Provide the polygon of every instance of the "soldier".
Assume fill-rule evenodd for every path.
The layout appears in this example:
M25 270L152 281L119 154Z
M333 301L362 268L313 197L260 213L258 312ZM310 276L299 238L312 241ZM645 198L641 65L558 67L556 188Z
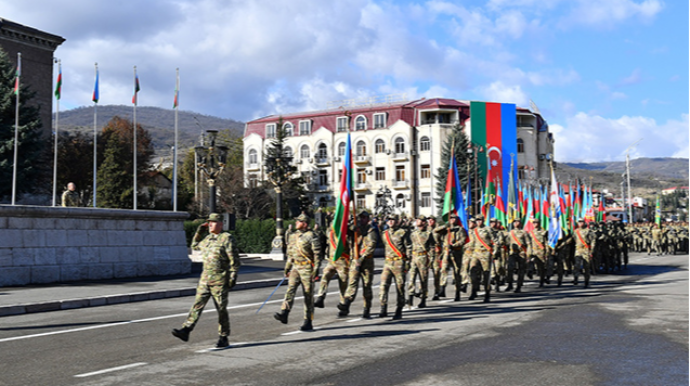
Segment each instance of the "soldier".
M573 284L578 286L578 279L580 271L583 270L585 280L584 285L585 289L589 287L589 282L594 248L596 244L596 237L593 231L589 230L585 224L585 220L581 219L578 222L578 228L574 230L575 236L575 264L573 268Z
M493 271L492 273L497 292L500 292L500 287L506 275L507 255L508 244L507 239L507 233L503 228L500 222L495 218L490 218L490 230L492 234L495 250L493 257Z
M234 237L230 234L222 231L222 217L216 213L211 213L207 221L199 226L193 238L192 249L202 250L203 270L197 287L195 301L189 312L188 317L180 329L173 329L172 334L185 342L189 340L189 335L194 328L209 298L213 297L214 303L218 312L219 320L219 338L216 347L220 348L228 346L228 337L230 333L230 324L227 310L228 300L228 291L235 286L240 265L239 253ZM208 229L209 234L205 238L201 235L204 229Z
M384 231L382 237L385 250L385 263L381 274L380 295L380 301L381 309L378 317L387 317L388 294L392 278L395 280L397 296L396 310L392 320L397 320L402 318L402 312L405 302L404 296L405 286L405 276L409 268L408 254L410 247L406 232L398 227L398 223L395 217L389 216L387 220L388 229Z
M566 266L570 266L572 271L572 264L568 264L568 260L569 260L574 242L572 234L569 229L565 229L563 235L557 242L555 248L555 254L554 254L556 261L555 261L557 276L557 285L560 287L562 284L564 273Z
M463 253L468 237L456 214L451 214L449 218L449 222L447 226L436 231L443 237L443 250L442 267L446 267L450 264L453 271L455 290L455 294L454 301L460 301L460 292L465 291L469 280L467 274L467 264L469 260L463 258ZM442 293L438 295L444 298L446 282L442 274L441 282Z
M312 321L314 312L313 297L313 284L319 270L318 263L318 257L320 253L320 243L316 234L308 228L310 218L304 213L296 217L295 230L286 234L287 246L287 260L284 272L285 276L289 278L287 291L279 313L274 313L274 318L284 324L288 323L288 315L292 308L297 287L302 286L304 298L304 321L300 331L313 331Z
M474 300L477 296L478 290L481 282L483 282L485 291L484 302L490 302L490 293L491 287L490 283L491 263L492 258L495 254L495 250L491 232L484 224L484 217L481 215L477 215L474 220L476 227L469 232L470 241L466 246L466 252L470 253L470 259L468 267L471 278L472 290L469 300Z
M375 268L373 257L375 249L378 243L378 232L376 228L370 221L370 214L366 211L362 211L359 215L359 221L357 231L354 235L354 244L353 248L357 251L352 257L348 287L344 300L338 307L341 311L345 311L349 313L349 307L356 297L360 278L362 282L364 305L362 317L366 319L370 318L370 312L373 296L373 292L372 288Z
M651 232L651 246L649 250L648 255L650 254L652 250L659 256L662 254L661 245L663 233L659 225L655 223Z
M516 269L518 274L517 284L514 293L520 293L522 288L527 267L527 261L528 251L531 250L531 239L528 235L522 228L522 224L520 220L515 220L513 223L513 228L509 233L509 244L510 255L509 257L506 281L508 285L505 291L509 291L513 289L513 274Z
M344 237L344 251L338 260L334 260L337 244L336 235L333 226L339 226L339 224L335 224L328 229L327 254L329 261L327 266L323 271L318 294L315 299L314 303L314 307L320 308L324 308L324 304L327 291L330 280L337 274L340 294L340 303L344 303L344 297L347 290L350 262L350 252L352 233L349 229ZM343 317L348 315L348 311L341 309L338 316Z
M72 182L67 183L67 190L64 191L62 195L62 207L78 207L82 206L80 196L78 192L76 192L76 185Z
M547 276L548 254L548 239L547 232L541 228L539 222L536 218L529 219L534 225L534 229L529 233L531 240L531 244L530 257L534 262L537 268L537 272L539 276L539 287L543 287L545 283L551 282Z
M442 264L443 260L443 255L442 251L443 243L443 236L437 231L443 228L437 226L435 217L431 216L427 218L428 228L436 246L431 250L430 255L434 285L434 295L432 300L438 300L441 296L445 297L445 285L447 278L447 267Z
M428 281L430 261L430 254L434 249L435 245L431 232L426 229L427 223L425 215L419 215L416 220L416 229L410 235L412 246L412 256L409 282L408 289L408 305L412 308L415 289L415 279L418 274L421 285L421 300L417 308L422 308L426 307L426 301L428 294Z

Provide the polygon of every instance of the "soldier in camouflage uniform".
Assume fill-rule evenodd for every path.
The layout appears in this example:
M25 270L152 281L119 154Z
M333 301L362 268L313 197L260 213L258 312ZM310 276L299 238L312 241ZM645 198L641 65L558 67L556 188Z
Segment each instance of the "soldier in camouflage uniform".
M292 308L297 288L301 285L303 290L304 300L304 321L300 331L313 331L312 321L314 312L313 297L313 284L319 270L319 263L318 258L321 246L317 235L307 227L310 219L306 214L302 214L296 218L294 231L288 232L286 236L287 246L287 260L285 268L285 275L288 279L288 286L280 312L274 314L274 318L285 324L288 322L288 315Z
M388 229L384 231L382 237L385 250L385 263L381 274L380 295L380 301L381 309L378 317L387 317L388 296L391 280L395 280L397 296L396 310L393 319L396 320L402 318L402 312L405 302L405 276L409 268L409 262L408 258L411 247L409 240L404 230L398 227L397 220L390 215L387 220Z
M76 190L76 186L73 182L69 182L67 186L67 190L64 191L61 198L63 208L64 207L78 207L82 206L81 199L79 194Z
M408 305L412 308L414 296L416 276L419 276L421 287L421 300L417 308L422 308L426 307L426 301L428 294L428 282L430 262L430 255L435 247L435 243L430 231L425 228L427 227L426 216L422 215L417 217L416 222L416 229L410 234L410 238L412 245L412 256L408 290Z
M550 280L547 276L547 271L549 267L549 261L548 238L547 232L541 228L538 220L534 218L530 220L534 225L534 229L529 233L531 244L530 257L534 262L537 268L537 272L539 276L539 287L543 287L545 283L549 283Z
M589 283L594 249L596 245L597 241L595 233L587 228L584 220L580 219L578 222L578 228L574 230L575 248L575 264L573 268L573 284L578 286L578 278L581 270L584 274L584 284L585 288L589 287Z
M660 226L655 223L651 232L651 240L652 240L648 255L653 251L659 256L662 254L661 244L662 242L663 234Z
M359 215L359 221L357 225L357 231L354 235L354 241L353 254L350 269L350 274L348 286L344 299L337 307L342 311L349 312L350 305L355 299L357 294L360 278L362 282L364 305L362 317L366 319L370 317L370 312L373 296L373 292L372 288L373 282L375 265L373 259L374 251L378 243L378 233L376 228L370 221L370 214L366 211L362 211Z
M443 242L443 252L442 266L446 268L449 264L453 271L455 290L455 294L454 301L460 301L460 294L461 290L465 291L469 280L467 273L469 260L464 258L464 249L468 239L464 229L461 224L459 219L456 214L451 214L449 218L449 222L447 226L436 231L442 236ZM441 296L445 296L445 290L446 282L442 276L441 286L442 290Z
M435 245L430 254L434 286L434 295L432 300L438 300L441 296L445 297L445 288L442 283L445 285L447 278L447 267L442 264L443 260L443 255L442 251L443 245L443 236L437 231L443 228L437 226L436 220L433 216L427 217L428 228Z
M513 228L509 233L508 241L510 254L509 256L506 280L508 284L506 291L509 291L513 289L513 274L516 269L518 276L516 287L514 293L520 293L523 285L527 266L528 251L531 250L531 239L527 233L522 228L522 224L520 220L515 220L513 223Z
M327 256L329 256L329 263L323 271L318 293L314 302L314 307L320 308L324 308L324 303L326 296L329 283L332 278L337 274L340 294L340 303L344 303L344 297L349 283L350 253L350 249L353 232L348 230L344 243L344 251L338 260L333 260L337 242L335 232L331 226L328 230L327 245ZM339 316L343 317L348 315L347 310L340 310Z
M470 230L469 235L469 241L465 247L465 258L469 257L468 269L471 278L472 290L469 300L474 300L477 296L480 285L483 284L485 291L484 302L489 302L491 289L490 278L492 261L495 251L492 235L488 227L485 226L483 215L479 215L474 218L476 227Z
M490 226L489 230L491 231L494 244L493 267L492 276L496 287L496 291L500 292L500 285L503 283L506 276L508 242L507 240L508 234L503 228L500 222L495 218L490 218Z
M222 231L222 220L220 214L212 213L206 222L199 226L193 239L192 248L198 250L202 250L203 270L197 287L195 302L191 308L188 316L181 329L173 329L172 334L184 341L188 341L189 335L194 328L209 298L213 298L219 317L219 339L216 347L227 347L230 330L229 316L227 311L228 299L228 292L236 284L240 261L237 245L232 235ZM209 234L204 238L202 234L204 228L208 228Z
M571 250L574 246L574 242L572 234L569 229L565 229L561 238L557 242L555 248L555 255L554 253L557 278L557 285L560 287L562 284L564 273L566 266L570 265L570 269L572 272L572 263L568 264L571 254Z

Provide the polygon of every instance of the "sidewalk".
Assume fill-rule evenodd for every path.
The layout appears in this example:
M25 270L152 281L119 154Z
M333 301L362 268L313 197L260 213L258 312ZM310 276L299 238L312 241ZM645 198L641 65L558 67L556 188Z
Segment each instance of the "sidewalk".
M12 315L100 306L186 296L194 296L200 273L200 264L194 264L192 274L177 276L155 277L144 277L128 279L116 279L97 281L86 281L17 287L0 287L0 317ZM277 286L283 277L284 261L243 257L237 283L232 291L247 289ZM383 260L376 258L376 273L380 273ZM324 261L321 266L322 270L328 262Z

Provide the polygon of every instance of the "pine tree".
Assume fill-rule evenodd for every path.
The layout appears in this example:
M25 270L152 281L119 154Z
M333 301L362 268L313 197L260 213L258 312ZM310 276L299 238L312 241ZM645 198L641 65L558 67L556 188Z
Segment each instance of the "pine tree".
M468 179L468 169L471 176L474 172L475 168L474 160L468 152L468 146L470 142L465 133L463 125L457 124L449 131L443 146L441 156L441 164L437 169L436 180L437 178L436 192L436 196L441 198L436 202L439 215L441 215L443 207L443 198L445 194L446 182L451 154L451 150L453 150L457 164L459 177L463 192L465 193ZM477 197L472 197L472 203L476 202Z
M42 185L35 180L40 176L41 168L45 163L40 161L45 160L45 145L48 141L40 141L42 123L39 114L39 109L30 104L36 93L31 91L24 82L20 82L19 130L18 134L17 165L17 177L16 184L17 192L35 192ZM0 181L4 181L0 186L0 197L5 197L11 195L14 163L14 144L15 130L16 96L13 92L16 68L11 62L4 51L0 48Z
M98 168L98 175L97 198L99 207L112 208L132 208L133 204L133 183L131 171L131 167L125 168L123 164L133 165L131 162L120 162L129 159L124 142L120 137L114 135L110 136L106 144L105 154L105 158L102 165Z

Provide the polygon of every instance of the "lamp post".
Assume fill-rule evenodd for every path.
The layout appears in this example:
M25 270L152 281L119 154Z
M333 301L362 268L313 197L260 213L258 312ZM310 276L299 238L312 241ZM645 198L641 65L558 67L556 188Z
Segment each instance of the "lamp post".
M484 152L484 148L482 146L474 144L469 141L467 149L467 154L471 161L467 163L468 177L469 178L471 172L473 174L471 190L468 194L470 194L472 206L466 210L470 211L470 215L474 216L480 211L478 199L482 196L479 192L481 185L479 183L477 161L477 156L474 155L480 153ZM470 169L472 162L474 166L473 171Z
M391 190L387 187L382 185L378 192L376 194L376 201L375 214L376 216L383 215L384 217L392 214L394 210L392 205L388 204L392 199L392 194Z
M216 212L216 186L215 182L222 172L226 164L228 149L226 146L216 146L215 142L218 132L217 130L207 130L209 146L199 146L195 147L196 157L196 162L198 167L207 177L207 182L209 186L209 212L212 213Z

